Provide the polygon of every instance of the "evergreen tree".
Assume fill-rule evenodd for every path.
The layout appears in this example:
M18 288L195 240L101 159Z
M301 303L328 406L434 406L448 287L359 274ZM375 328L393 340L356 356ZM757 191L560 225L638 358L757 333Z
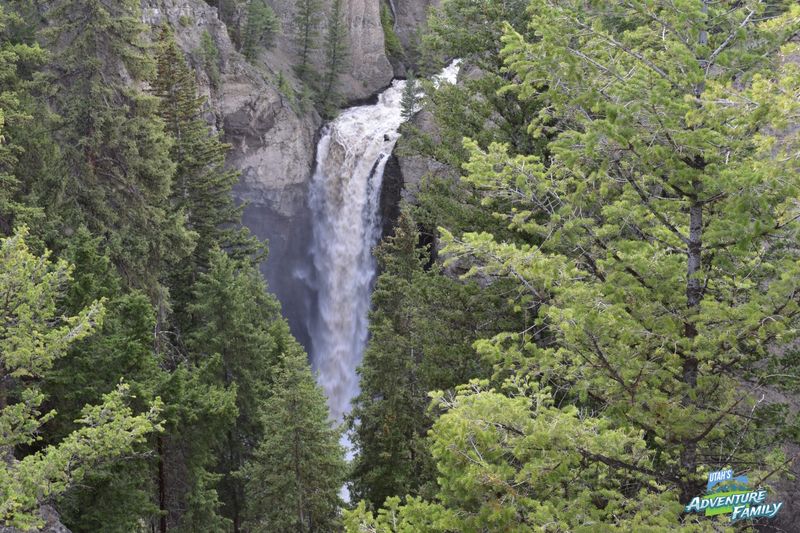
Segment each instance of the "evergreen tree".
M500 90L508 83L498 44L504 23L508 23L527 36L526 26L530 17L524 5L528 2L497 0L474 2L448 0L432 11L427 32L422 39L423 55L461 58L461 71L468 71L470 75L461 77L456 84L443 83L435 84L419 79L420 93L424 94L426 112L433 116L436 126L435 132L406 123L397 146L398 153L426 156L453 169L460 169L469 156L462 143L464 136L475 140L484 148L492 142L508 143L512 153L530 153L545 156L546 137L534 138L527 134L527 127L541 109L541 101L519 99L513 92ZM441 225L455 230L461 227L467 230L482 228L502 238L520 238L509 231L503 221L493 221L491 210L480 204L480 193L464 182L453 183L447 172L443 179L433 174L422 181L418 202L423 209L418 211L418 221L431 230ZM428 76L436 74L442 66L441 59L420 65Z
M155 314L147 296L139 291L126 292L120 277L102 246L102 239L92 236L82 227L71 238L62 254L74 267L71 283L62 298L62 305L69 313L78 312L100 298L104 299L105 317L96 334L76 342L46 373L42 389L47 398L45 405L57 411L60 416L48 424L46 432L37 448L58 442L81 426L76 423L84 406L101 402L104 395L123 379L130 389L132 407L141 411L156 396L165 377L153 352L153 333L155 326ZM149 520L157 511L152 501L154 464L150 454L138 454L133 457L96 467L86 474L80 484L71 488L58 501L62 520L75 533L101 530L120 533L133 530L143 521Z
M249 262L236 260L217 249L212 251L209 272L201 274L193 289L193 301L188 310L194 323L203 325L189 331L185 339L186 346L196 364L209 367L204 377L208 384L226 389L235 388L237 416L222 437L217 449L218 464L216 469L222 476L219 487L224 513L232 522L234 530L240 530L245 501L243 483L236 473L251 456L265 431L261 417L264 401L270 394L274 367L284 351L298 349L285 321L280 316L279 303L267 291L264 281L256 267Z
M784 125L788 100L773 97L771 91L797 83L796 67L778 63L772 51L790 52L798 46L787 42L800 26L800 5L780 18L759 25L760 5L721 6L703 0L687 12L665 3L654 12L647 2L613 3L597 14L571 3L537 2L532 27L550 21L541 41L530 45L514 31L506 35L505 61L519 77L542 73L549 81L570 70L565 91L547 90L546 96L563 129L550 145L553 161L548 175L594 176L588 190L556 204L581 207L580 229L550 214L545 224L524 226L530 234L551 227L563 244L551 247L549 238L543 244L551 253L540 265L554 265L571 255L562 245L581 250L573 267L590 273L590 280L557 283L545 317L558 327L560 350L535 350L541 368L579 368L581 396L597 389L595 400L618 422L646 432L659 460L655 465L686 502L702 491L701 465L748 464L771 470L775 466L763 463L764 449L775 445L774 436L757 432L744 439L737 415L753 398L738 389L730 374L749 375L771 358L766 350L770 341L787 342L792 338L794 312L784 296L795 293L791 263L797 252L770 243L786 239L796 231L785 199L798 194L799 181L776 177L797 175L792 161L765 149L779 142L775 132ZM538 171L528 168L532 196L550 196L573 181L569 177L554 189L542 187ZM485 186L485 166L500 153L496 147L469 166L480 187ZM568 47L564 40L589 27L593 15L606 20ZM539 89L525 82L513 88L524 98L538 98ZM561 68L549 60L533 66L526 53L541 59L549 54L567 59ZM745 73L752 82L740 87L733 81L732 71ZM739 286L742 276L758 282L758 289ZM796 139L786 137L777 150L790 150ZM568 314L581 317L575 327L565 328ZM626 65L599 59L609 51ZM530 129L547 128L549 120L543 116ZM595 115L581 115L586 109L603 109ZM743 444L731 448L733 434ZM620 313L599 312L607 305ZM661 20L666 27L652 27L653 20Z
M355 455L350 492L354 499L366 499L378 508L388 496L411 493L433 478L424 441L428 422L425 410L428 400L422 382L424 378L419 367L422 359L419 332L413 330L414 306L424 305L411 294L414 275L420 271L425 259L417 249L418 235L413 221L407 212L402 212L391 238L376 249L381 273L372 296L370 318L370 340L360 368L360 393L353 401L350 417Z
M42 445L57 442L79 427L75 422L84 404L100 402L104 392L112 389L124 377L133 397L132 407L142 409L148 399L160 394L163 399L163 431L149 441L149 452L93 468L78 485L66 492L58 501L62 521L75 533L101 531L125 533L137 529L143 523L188 531L219 531L229 525L220 512L221 503L216 490L218 479L212 471L216 464L216 451L236 416L235 391L215 386L207 376L217 369L214 359L194 366L188 363L184 354L163 340L153 343L167 332L157 335L157 316L148 298L139 291L128 291L102 248L101 239L92 237L85 229L80 229L71 239L63 254L75 267L75 274L63 301L67 309L81 309L96 299L105 298L105 319L97 335L77 342L47 373L43 389L48 398L45 405L63 415L48 424ZM182 344L169 335L170 344Z
M173 142L170 151L171 158L177 164L171 193L172 209L185 218L187 227L197 234L196 246L192 254L176 266L170 281L171 291L181 313L189 298L188 292L198 273L207 268L211 251L216 245L241 258L256 253L258 244L241 225L241 207L236 207L230 191L238 179L238 171L225 169L225 156L231 145L221 143L219 135L212 133L202 116L203 98L197 96L197 86L193 72L188 66L168 28L163 28L159 40L157 59L157 76L154 83L154 92L161 100L159 113Z
M401 104L401 115L403 119L407 121L410 120L417 111L419 97L418 94L418 84L413 70L409 70L408 74L402 95Z
M407 206L402 211L393 235L375 250L381 271L372 296L370 318L370 338L360 369L360 393L354 400L350 419L355 454L350 494L356 499L365 499L376 509L391 495L432 495L436 474L425 437L434 422L427 409L431 390L450 390L471 379L490 376L490 366L475 354L471 344L479 338L519 326L518 318L502 297L513 286L503 280L483 288L473 282L463 283L443 275L439 266L434 264L426 270L430 254L418 247L419 233Z
M332 428L324 395L315 381L305 357L298 346L283 355L271 396L264 402L263 413L264 437L242 475L247 479L248 524L251 531L285 533L331 532L339 529L339 510L342 504L339 495L345 476L344 448L339 444L340 431Z
M471 531L582 531L675 531L684 507L671 500L671 494L629 488L628 484L645 476L620 477L617 469L626 466L644 468L650 458L642 434L627 428L614 428L601 418L590 417L573 406L559 409L549 391L521 383L504 385L505 395L477 380L461 387L454 397L437 395L438 406L448 410L436 421L431 433L431 450L437 465L439 488L435 499L407 498L402 505L399 497L391 497L377 514L370 512L363 501L353 511L345 511L345 530L351 533L370 531L397 533L408 531L452 532ZM707 521L706 526L695 524L688 531L720 531Z
M427 56L433 55L438 58L460 58L466 62L475 64L485 71L495 72L504 65L500 52L503 46L501 41L506 23L524 33L530 16L529 0L446 0L432 10L427 22L428 30L422 39L423 54ZM425 74L434 74L433 70Z
M190 252L192 244L180 218L170 213L168 201L174 166L169 157L170 141L158 116L158 100L139 91L119 74L123 69L135 80L146 79L153 71L143 36L144 25L140 22L139 2L131 0L111 3L58 0L48 15L57 23L46 31L53 54L49 67L52 103L64 121L57 138L63 151L64 184L62 189L53 192L49 202L51 210L63 213L66 234L85 223L92 232L107 239L112 258L130 285L147 289L154 301L158 296L156 274L162 266L178 260Z
M521 300L537 313L536 327L547 332L540 341L512 331L475 344L481 353L496 364L496 387L474 381L454 398L439 396L446 411L433 428L432 447L440 478L436 504L412 499L404 506L393 500L378 518L361 508L348 518L351 531L382 521L390 531L421 529L420 523L435 530L508 530L541 527L575 531L589 522L605 529L714 530L721 524L681 514L683 505L703 491L706 471L727 467L746 472L754 486L766 484L789 468L781 447L793 429L778 405L761 405L755 396L761 387L792 388L784 372L796 359L770 350L771 344L785 345L796 338L800 272L795 241L797 233L797 132L787 130L786 116L797 113L798 67L783 60L799 50L791 38L798 30L800 7L794 5L783 15L760 23L761 3L602 2L535 0L530 11L537 38L530 40L507 26L504 54L514 81L507 89L523 100L545 101L546 107L528 129L533 135L552 134L547 162L529 153L514 154L508 145L464 142L470 157L464 178L483 193L485 203L532 244L503 241L486 232L443 233L451 268L470 260L470 275L516 279Z
M280 30L280 22L272 7L263 0L250 0L247 9L247 18L243 48L243 53L247 59L251 61L255 59L259 49L262 46L268 49L273 47L275 39Z
M2 240L0 247L0 300L3 304L0 326L0 446L3 458L0 462L0 524L27 530L40 526L39 506L78 483L94 468L106 461L134 452L149 433L157 429L158 400L142 414L134 415L126 400L130 393L129 385L120 384L102 397L100 405L83 407L78 420L81 427L38 452L25 454L21 450L37 442L43 425L57 416L55 411L43 412L42 377L72 344L93 333L103 320L103 305L96 301L73 316L59 317L58 303L70 278L71 267L65 261L51 262L48 253L40 257L32 255L24 241L27 231L23 226L13 237Z
M221 385L218 380L221 364L220 357L215 355L195 362L179 359L160 389L165 402L165 431L153 444L157 456L155 493L160 515L152 524L153 529L163 532L173 530L188 533L230 531L233 521L224 513L224 504L219 485L222 479L218 466L227 442L227 437L237 418L236 387Z
M202 59L204 70L208 77L210 84L213 89L219 89L221 82L220 61L219 50L215 41L211 34L205 29L201 35L199 52Z
M341 96L338 92L338 80L347 67L348 55L347 41L348 37L348 31L344 15L342 0L333 0L327 30L325 44L325 68L320 93L320 101L323 107L323 112L329 116L333 115L341 102Z
M299 61L295 68L299 77L307 82L313 82L312 54L318 49L319 25L321 20L322 6L321 0L297 0L296 11L294 20L295 28L295 40Z
M22 197L24 193L21 181L16 174L20 157L25 151L25 147L14 135L15 131L30 127L33 119L25 80L20 79L20 71L37 67L44 62L46 53L38 45L21 42L13 34L13 26L22 22L16 14L6 12L3 6L0 6L0 53L4 57L0 64L0 143L0 235L10 235L15 222L23 224L32 222L41 223L41 210L24 202Z

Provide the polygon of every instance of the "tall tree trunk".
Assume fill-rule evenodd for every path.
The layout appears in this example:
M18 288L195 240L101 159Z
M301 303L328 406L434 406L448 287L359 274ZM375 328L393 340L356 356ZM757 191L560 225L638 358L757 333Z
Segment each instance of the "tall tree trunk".
M165 474L165 468L164 445L163 438L160 434L157 438L158 468L158 483L159 505L159 533L166 533L167 529L166 487Z
M687 278L686 291L688 314L697 312L703 296L703 288L699 275L702 264L703 216L703 204L701 198L701 181L695 178L692 182L691 204L689 212L689 231L687 261ZM683 501L690 501L701 488L700 484L692 478L697 469L697 442L688 440L683 443L680 460L681 468L686 477L681 488ZM681 402L684 406L689 407L693 404L692 395L697 386L698 361L691 348L683 361L683 381L689 387ZM686 321L684 334L688 339L692 340L698 335L694 319L690 318ZM694 97L699 98L706 86L703 80L693 86ZM707 44L708 34L705 26L699 33L698 43L701 47ZM702 12L707 17L709 0L703 0ZM705 161L698 159L696 169L705 169ZM698 57L699 66L705 70L707 61Z
M687 279L686 292L688 312L695 313L701 302L703 289L699 275L702 263L702 226L703 206L696 197L690 209L690 222L687 261ZM689 388L681 401L686 408L692 405L691 393L697 386L698 361L690 349L683 361L683 381ZM686 441L681 454L681 465L684 475L692 476L696 470L696 456L697 444L693 441ZM688 501L695 496L699 485L692 479L686 479L681 490L683 500ZM688 318L685 324L684 334L689 339L694 339L697 335L697 330L693 318ZM695 195L699 194L699 183L693 182Z
M300 440L299 431L297 428L294 432L293 445L293 458L296 482L297 484L297 515L299 522L301 525L301 531L310 531L306 523L306 519L304 511L304 500L303 496L304 490L302 476L300 452Z
M232 473L239 468L240 462L238 459L238 455L235 451L235 442L233 430L228 432L229 463L226 475L230 481L232 504L232 513L233 533L240 533L241 529L241 504L239 496L239 488L238 481L232 477ZM226 377L226 384L229 386L232 379L228 374Z
M0 410L4 409L7 405L7 383L10 378L8 374L5 370L1 364L0 367Z

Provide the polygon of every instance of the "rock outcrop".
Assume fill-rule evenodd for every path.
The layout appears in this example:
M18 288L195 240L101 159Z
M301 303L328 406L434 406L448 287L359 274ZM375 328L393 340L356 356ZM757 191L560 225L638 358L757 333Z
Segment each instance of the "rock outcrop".
M427 19L428 12L432 7L436 7L440 4L440 0L390 0L390 5L392 8L395 18L395 22L394 29L398 36L405 50L414 49L417 45L418 29L424 27Z
M61 523L59 513L50 505L44 505L40 507L39 514L44 523L43 527L35 531L38 533L72 533L69 529ZM0 525L0 533L31 533L30 531L24 532L20 529Z
M271 289L278 296L295 335L304 344L308 337L300 328L312 298L303 280L304 269L310 262L308 253L311 236L311 215L308 209L308 189L314 165L316 143L322 120L309 103L301 101L302 83L294 77L293 66L297 60L295 41L295 2L268 0L281 21L281 30L272 49L266 50L251 64L236 50L228 28L220 18L217 9L202 0L143 0L143 20L155 29L167 22L174 28L176 40L197 71L200 89L208 101L208 119L232 146L227 163L241 172L240 182L234 189L235 199L246 204L243 221L258 237L269 241L270 256L263 268ZM346 101L365 100L388 85L393 77L393 70L386 56L383 30L380 19L380 2L376 0L343 0L345 22L348 29L348 68L340 78L339 91ZM430 0L394 0L397 18L395 27L405 44L409 44L415 28L423 21ZM332 0L325 0L319 31L319 44L323 45ZM323 72L322 53L316 54L317 70ZM242 13L236 12L231 20L238 21ZM209 60L209 42L213 51Z
M458 175L453 168L424 155L412 155L404 152L401 138L395 153L403 183L402 198L413 203L423 178L432 176L439 177L449 177L456 179ZM433 116L429 111L422 109L411 120L412 124L426 134L430 135L434 142L439 142L438 129Z
M393 70L386 55L384 43L384 35L380 20L380 2L375 0L344 0L346 7L346 13L345 17L348 27L350 68L342 77L340 84L341 91L348 100L358 100L366 98L389 85L393 77Z
M343 0L344 19L348 32L347 47L348 55L347 68L339 80L338 89L345 101L359 101L367 98L389 85L394 75L385 51L383 31L380 20L380 2L376 0ZM263 61L267 69L289 73L297 59L296 46L294 36L298 30L295 23L296 3L279 0L268 0L281 22L282 31L275 47L263 54ZM323 0L324 9L318 30L318 44L323 48L332 0ZM325 70L323 54L318 52L314 57L317 71L321 73Z
M147 0L152 3L145 11L145 20L155 26L167 21L175 28L176 40L200 73L200 90L208 99L210 121L224 133L225 140L233 145L228 157L229 164L241 171L241 182L237 190L239 198L267 208L281 216L289 218L300 215L305 202L304 189L312 170L316 132L321 124L321 118L311 109L302 112L290 98L279 91L268 70L251 65L235 50L224 24L218 19L216 9L201 0ZM207 31L217 50L219 79L215 80L201 56L201 39Z
M272 289L284 304L284 312L292 323L300 323L292 318L304 310L295 303L304 301L303 290L294 273L304 264L310 238L310 217L307 204L308 185L313 168L317 133L323 121L311 106L301 107L292 95L283 94L278 87L278 73L287 76L288 83L292 82L288 55L275 54L275 67L264 63L252 65L236 51L225 25L219 18L216 9L201 0L145 0L144 21L156 27L168 21L175 30L176 40L198 72L201 93L208 98L208 119L231 145L227 163L241 172L240 181L233 191L237 201L247 203L242 219L255 235L270 242L270 260L261 267ZM204 33L213 42L217 56L215 65L209 65L201 50ZM303 340L301 330L295 334Z

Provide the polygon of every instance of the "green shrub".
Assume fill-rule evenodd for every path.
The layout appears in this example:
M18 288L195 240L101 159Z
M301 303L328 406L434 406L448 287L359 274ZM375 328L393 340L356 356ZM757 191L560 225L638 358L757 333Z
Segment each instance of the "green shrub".
M213 38L208 31L204 31L201 37L200 52L202 58L203 64L212 86L215 89L219 87L221 76L219 68L219 51Z

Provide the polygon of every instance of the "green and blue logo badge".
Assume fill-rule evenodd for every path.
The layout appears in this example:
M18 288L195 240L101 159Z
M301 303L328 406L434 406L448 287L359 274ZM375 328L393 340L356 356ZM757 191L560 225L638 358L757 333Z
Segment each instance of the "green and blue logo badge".
M730 514L732 521L765 517L772 518L778 514L784 502L766 503L767 491L759 488L752 489L746 475L734 476L732 469L710 472L705 495L695 497L685 508L685 513L702 512L707 516Z

